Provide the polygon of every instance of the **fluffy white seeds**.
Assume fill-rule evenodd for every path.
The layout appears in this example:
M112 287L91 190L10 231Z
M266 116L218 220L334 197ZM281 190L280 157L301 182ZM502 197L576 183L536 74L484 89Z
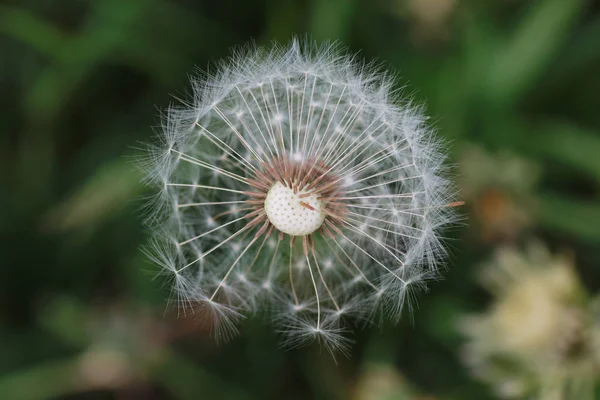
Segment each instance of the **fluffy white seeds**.
M395 95L390 78L377 69L357 62L334 46L318 47L293 41L290 46L236 52L230 61L222 64L215 75L193 81L194 97L182 106L168 110L159 144L150 150L147 181L159 188L148 220L155 236L151 250L152 257L172 279L174 294L184 310L189 306L202 310L219 337L228 337L236 328L236 321L254 311L269 310L287 345L300 345L316 340L330 350L347 348L347 320L370 321L381 312L396 322L414 289L422 288L426 280L435 277L444 253L438 230L454 220L452 190L444 175L444 156L421 111Z

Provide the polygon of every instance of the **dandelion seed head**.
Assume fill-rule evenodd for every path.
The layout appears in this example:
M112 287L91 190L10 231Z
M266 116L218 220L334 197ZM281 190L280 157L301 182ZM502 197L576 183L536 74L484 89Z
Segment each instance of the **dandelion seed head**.
M370 64L361 63L334 44L321 46L295 40L288 46L240 50L213 75L193 80L194 99L167 112L158 145L153 145L143 166L148 172L146 182L155 184L159 190L149 208L148 224L156 234L153 244L164 240L168 245L155 245L152 260L171 273L177 300L185 306L196 303L220 338L229 338L236 330L236 323L246 315L264 306L275 310L274 324L284 337L284 344L295 346L317 341L329 351L349 349L345 321L350 318L366 319L380 311L396 321L404 307L429 278L434 277L445 256L440 230L455 220L453 185L446 178L443 149L426 123L421 109L394 93L392 77Z

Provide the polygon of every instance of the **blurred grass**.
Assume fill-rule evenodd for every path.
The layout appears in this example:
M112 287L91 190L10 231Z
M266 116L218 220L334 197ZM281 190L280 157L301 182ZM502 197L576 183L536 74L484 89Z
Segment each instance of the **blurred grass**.
M454 0L448 13L431 22L436 11L448 6L444 0L319 0L282 2L271 0L205 2L153 0L25 1L0 4L0 73L2 128L0 139L0 224L4 257L0 271L0 374L0 394L6 399L93 398L184 398L358 398L358 384L368 371L395 366L400 378L389 378L408 387L406 393L424 393L439 399L492 399L491 390L472 379L462 365L458 348L461 340L452 323L461 313L482 307L486 299L472 277L478 266L501 241L484 242L474 220L459 231L450 232L453 257L446 279L421 298L412 323L358 331L352 357L337 364L314 348L282 352L265 324L251 321L233 343L217 346L205 330L163 314L167 293L137 250L145 240L139 212L140 198L148 194L130 160L140 142L149 139L158 120L158 109L185 95L188 75L227 55L231 46L244 44L253 37L260 44L306 33L315 40L340 40L352 50L387 63L401 75L405 93L425 103L439 132L450 141L454 162L473 143L490 152L510 151L541 166L541 181L531 194L536 206L525 210L534 222L520 235L539 235L555 247L569 246L582 261L578 266L591 289L600 287L597 247L600 240L600 100L600 10L594 2L581 0L496 1ZM150 361L138 356L128 359L135 374L121 387L98 387L73 381L73 375L81 372L80 360L99 340L83 326L89 324L98 335L115 309L129 322L113 342L119 354L126 356L129 344L150 340L157 357ZM146 333L134 328L145 311L152 322ZM72 299L54 311L46 305L63 298Z

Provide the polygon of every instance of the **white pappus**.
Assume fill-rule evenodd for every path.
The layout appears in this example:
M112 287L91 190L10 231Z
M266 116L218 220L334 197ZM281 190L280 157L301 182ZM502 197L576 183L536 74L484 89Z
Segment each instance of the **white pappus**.
M173 292L182 308L202 310L202 316L213 324L217 337L224 338L236 332L238 320L255 311L268 311L287 345L294 346L317 341L331 351L348 351L351 321L373 321L376 316L387 316L397 322L414 289L423 288L427 280L435 277L446 254L438 230L456 220L454 190L447 178L443 149L419 108L393 90L393 79L376 66L359 62L336 45L318 45L294 40L287 46L273 45L268 49L252 47L236 52L212 74L193 80L193 99L167 110L158 144L150 146L144 164L148 183L159 189L149 208L148 222L155 236L146 251L173 281Z

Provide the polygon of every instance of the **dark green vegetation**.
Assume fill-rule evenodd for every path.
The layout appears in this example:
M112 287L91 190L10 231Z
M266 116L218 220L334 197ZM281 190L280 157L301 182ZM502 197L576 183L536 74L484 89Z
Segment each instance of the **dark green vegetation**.
M251 399L364 398L365 384L401 386L390 399L426 395L439 399L493 399L492 390L473 379L461 361L462 338L456 327L459 316L485 310L491 299L475 280L480 267L501 244L522 247L532 235L543 240L553 250L570 252L589 292L598 292L600 280L600 9L590 1L578 0L454 0L225 0L219 1L117 0L9 1L0 5L0 106L0 399ZM247 321L234 341L217 345L195 316L179 316L165 305L170 293L138 248L146 240L139 209L147 192L131 162L140 141L148 140L159 121L157 109L186 96L189 74L228 55L231 47L253 39L260 44L288 40L293 33L305 33L315 40L339 40L368 59L377 58L398 71L406 94L425 104L434 124L448 141L466 203L467 223L447 233L452 254L445 280L431 284L429 293L418 296L418 307L397 326L357 330L351 359L340 358L337 365L318 346L285 352L278 348L276 335L260 317ZM499 159L492 169L463 160L473 145ZM526 161L522 169L511 170L513 156Z

